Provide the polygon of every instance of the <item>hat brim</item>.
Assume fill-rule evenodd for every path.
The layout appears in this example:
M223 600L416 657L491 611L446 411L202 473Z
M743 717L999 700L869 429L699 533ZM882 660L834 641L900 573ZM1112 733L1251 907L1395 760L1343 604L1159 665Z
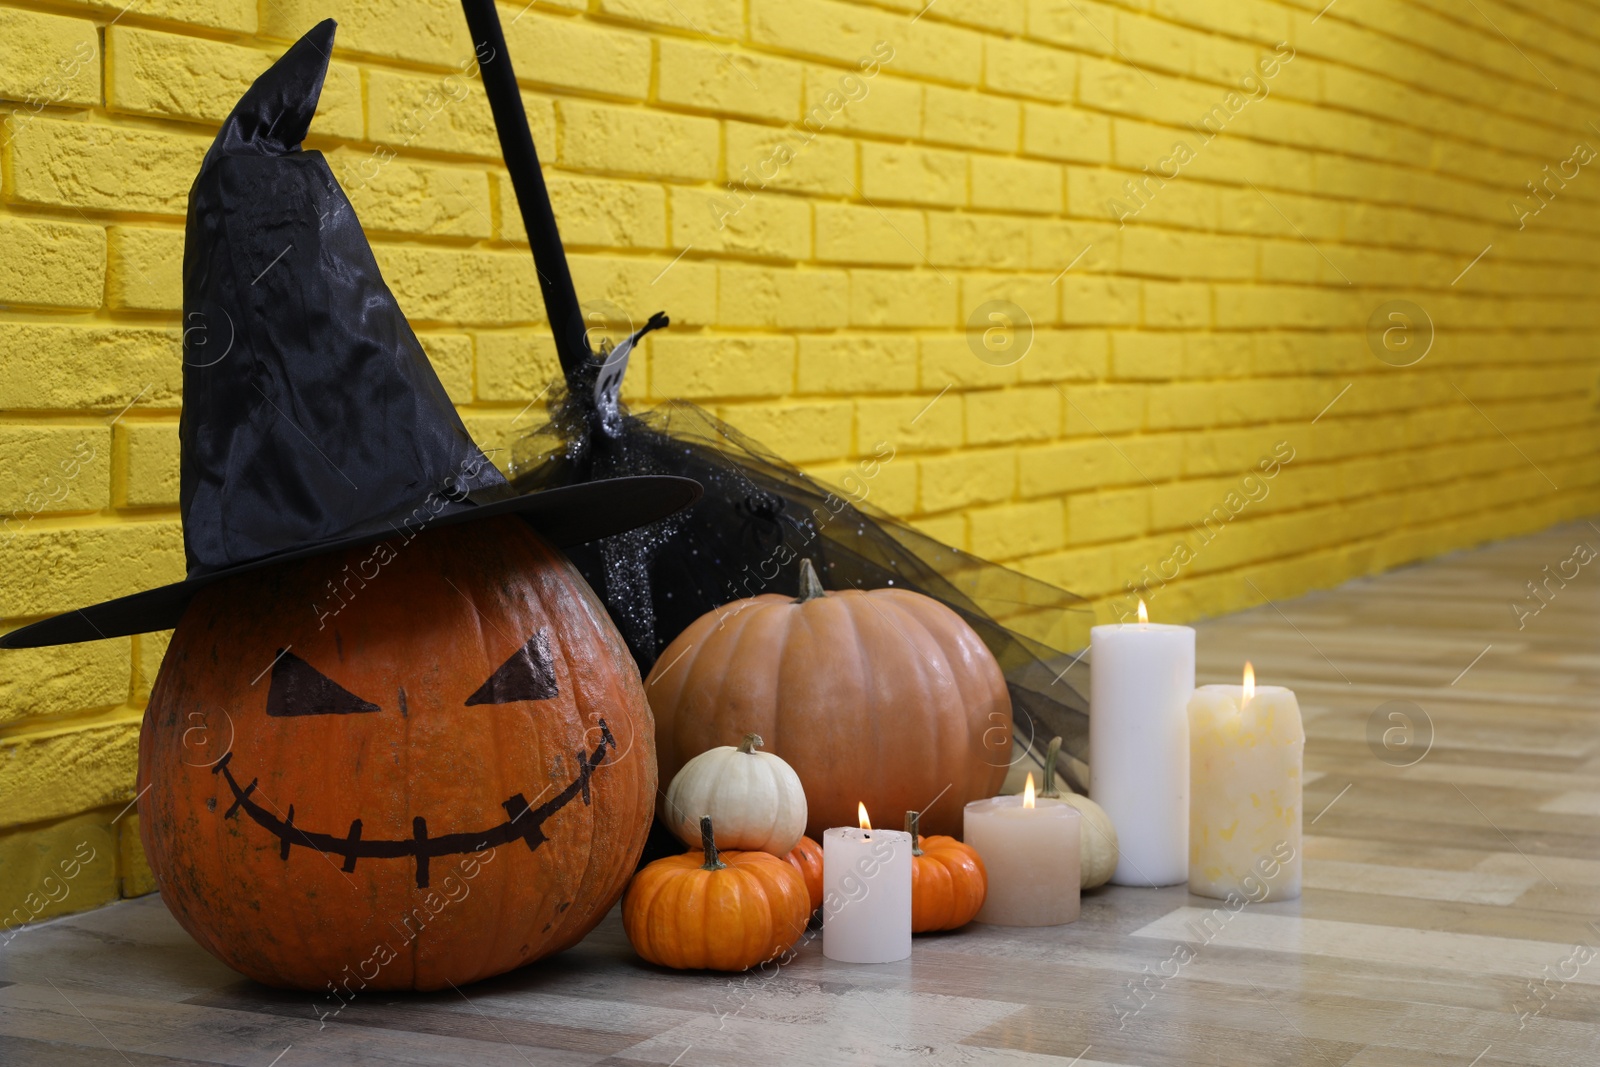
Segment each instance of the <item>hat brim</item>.
M429 529L506 515L518 515L528 520L543 538L560 548L579 544L642 526L675 513L701 497L701 484L689 478L652 475L601 480L548 489L439 515L428 524ZM404 534L395 529L330 540L275 554L204 575L81 608L27 625L0 637L0 648L29 648L91 641L175 628L192 598L205 586L230 577Z

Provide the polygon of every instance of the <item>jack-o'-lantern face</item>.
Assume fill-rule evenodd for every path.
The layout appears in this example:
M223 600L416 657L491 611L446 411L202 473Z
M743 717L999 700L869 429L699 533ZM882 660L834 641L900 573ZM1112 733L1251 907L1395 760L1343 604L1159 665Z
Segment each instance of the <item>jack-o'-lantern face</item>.
M434 988L493 975L572 944L597 923L618 897L642 847L656 786L652 723L635 667L605 613L571 565L513 518L443 529L243 576L201 592L176 630L147 711L140 745L141 825L148 857L169 907L200 942L230 965L268 984L348 992L358 988Z

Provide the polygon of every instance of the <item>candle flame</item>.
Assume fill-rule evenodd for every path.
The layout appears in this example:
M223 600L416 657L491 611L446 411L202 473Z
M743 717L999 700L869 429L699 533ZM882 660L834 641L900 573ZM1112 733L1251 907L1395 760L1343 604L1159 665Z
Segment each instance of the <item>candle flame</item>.
M858 813L860 829L869 831L872 829L864 802L858 802Z
M1247 661L1243 671L1243 694L1242 703L1247 703L1255 696L1255 674L1252 664Z
M1147 607L1141 597L1138 601L1137 614L1138 620L1141 625L1147 624L1149 620Z
M1032 809L1036 807L1036 797L1034 780L1031 772L1029 772L1026 779L1025 788L1023 796L1023 808Z

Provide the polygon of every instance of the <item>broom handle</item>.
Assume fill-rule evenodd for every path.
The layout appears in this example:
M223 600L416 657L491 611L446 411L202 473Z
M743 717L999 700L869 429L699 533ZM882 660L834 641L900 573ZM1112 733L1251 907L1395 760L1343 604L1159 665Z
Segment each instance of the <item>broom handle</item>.
M569 378L591 357L583 318L518 87L494 0L461 0L479 60L479 69L489 100L503 154L533 254L542 295L564 374Z

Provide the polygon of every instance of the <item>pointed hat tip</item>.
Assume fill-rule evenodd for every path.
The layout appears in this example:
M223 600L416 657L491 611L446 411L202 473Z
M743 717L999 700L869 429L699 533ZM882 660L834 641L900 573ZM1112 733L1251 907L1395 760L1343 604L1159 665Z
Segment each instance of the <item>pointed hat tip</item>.
M280 155L297 150L309 130L325 79L337 26L336 21L329 17L310 29L252 84L224 122L213 145L224 154Z
M314 42L324 54L330 54L337 28L337 23L334 18L330 17L324 19L305 34L301 40Z

